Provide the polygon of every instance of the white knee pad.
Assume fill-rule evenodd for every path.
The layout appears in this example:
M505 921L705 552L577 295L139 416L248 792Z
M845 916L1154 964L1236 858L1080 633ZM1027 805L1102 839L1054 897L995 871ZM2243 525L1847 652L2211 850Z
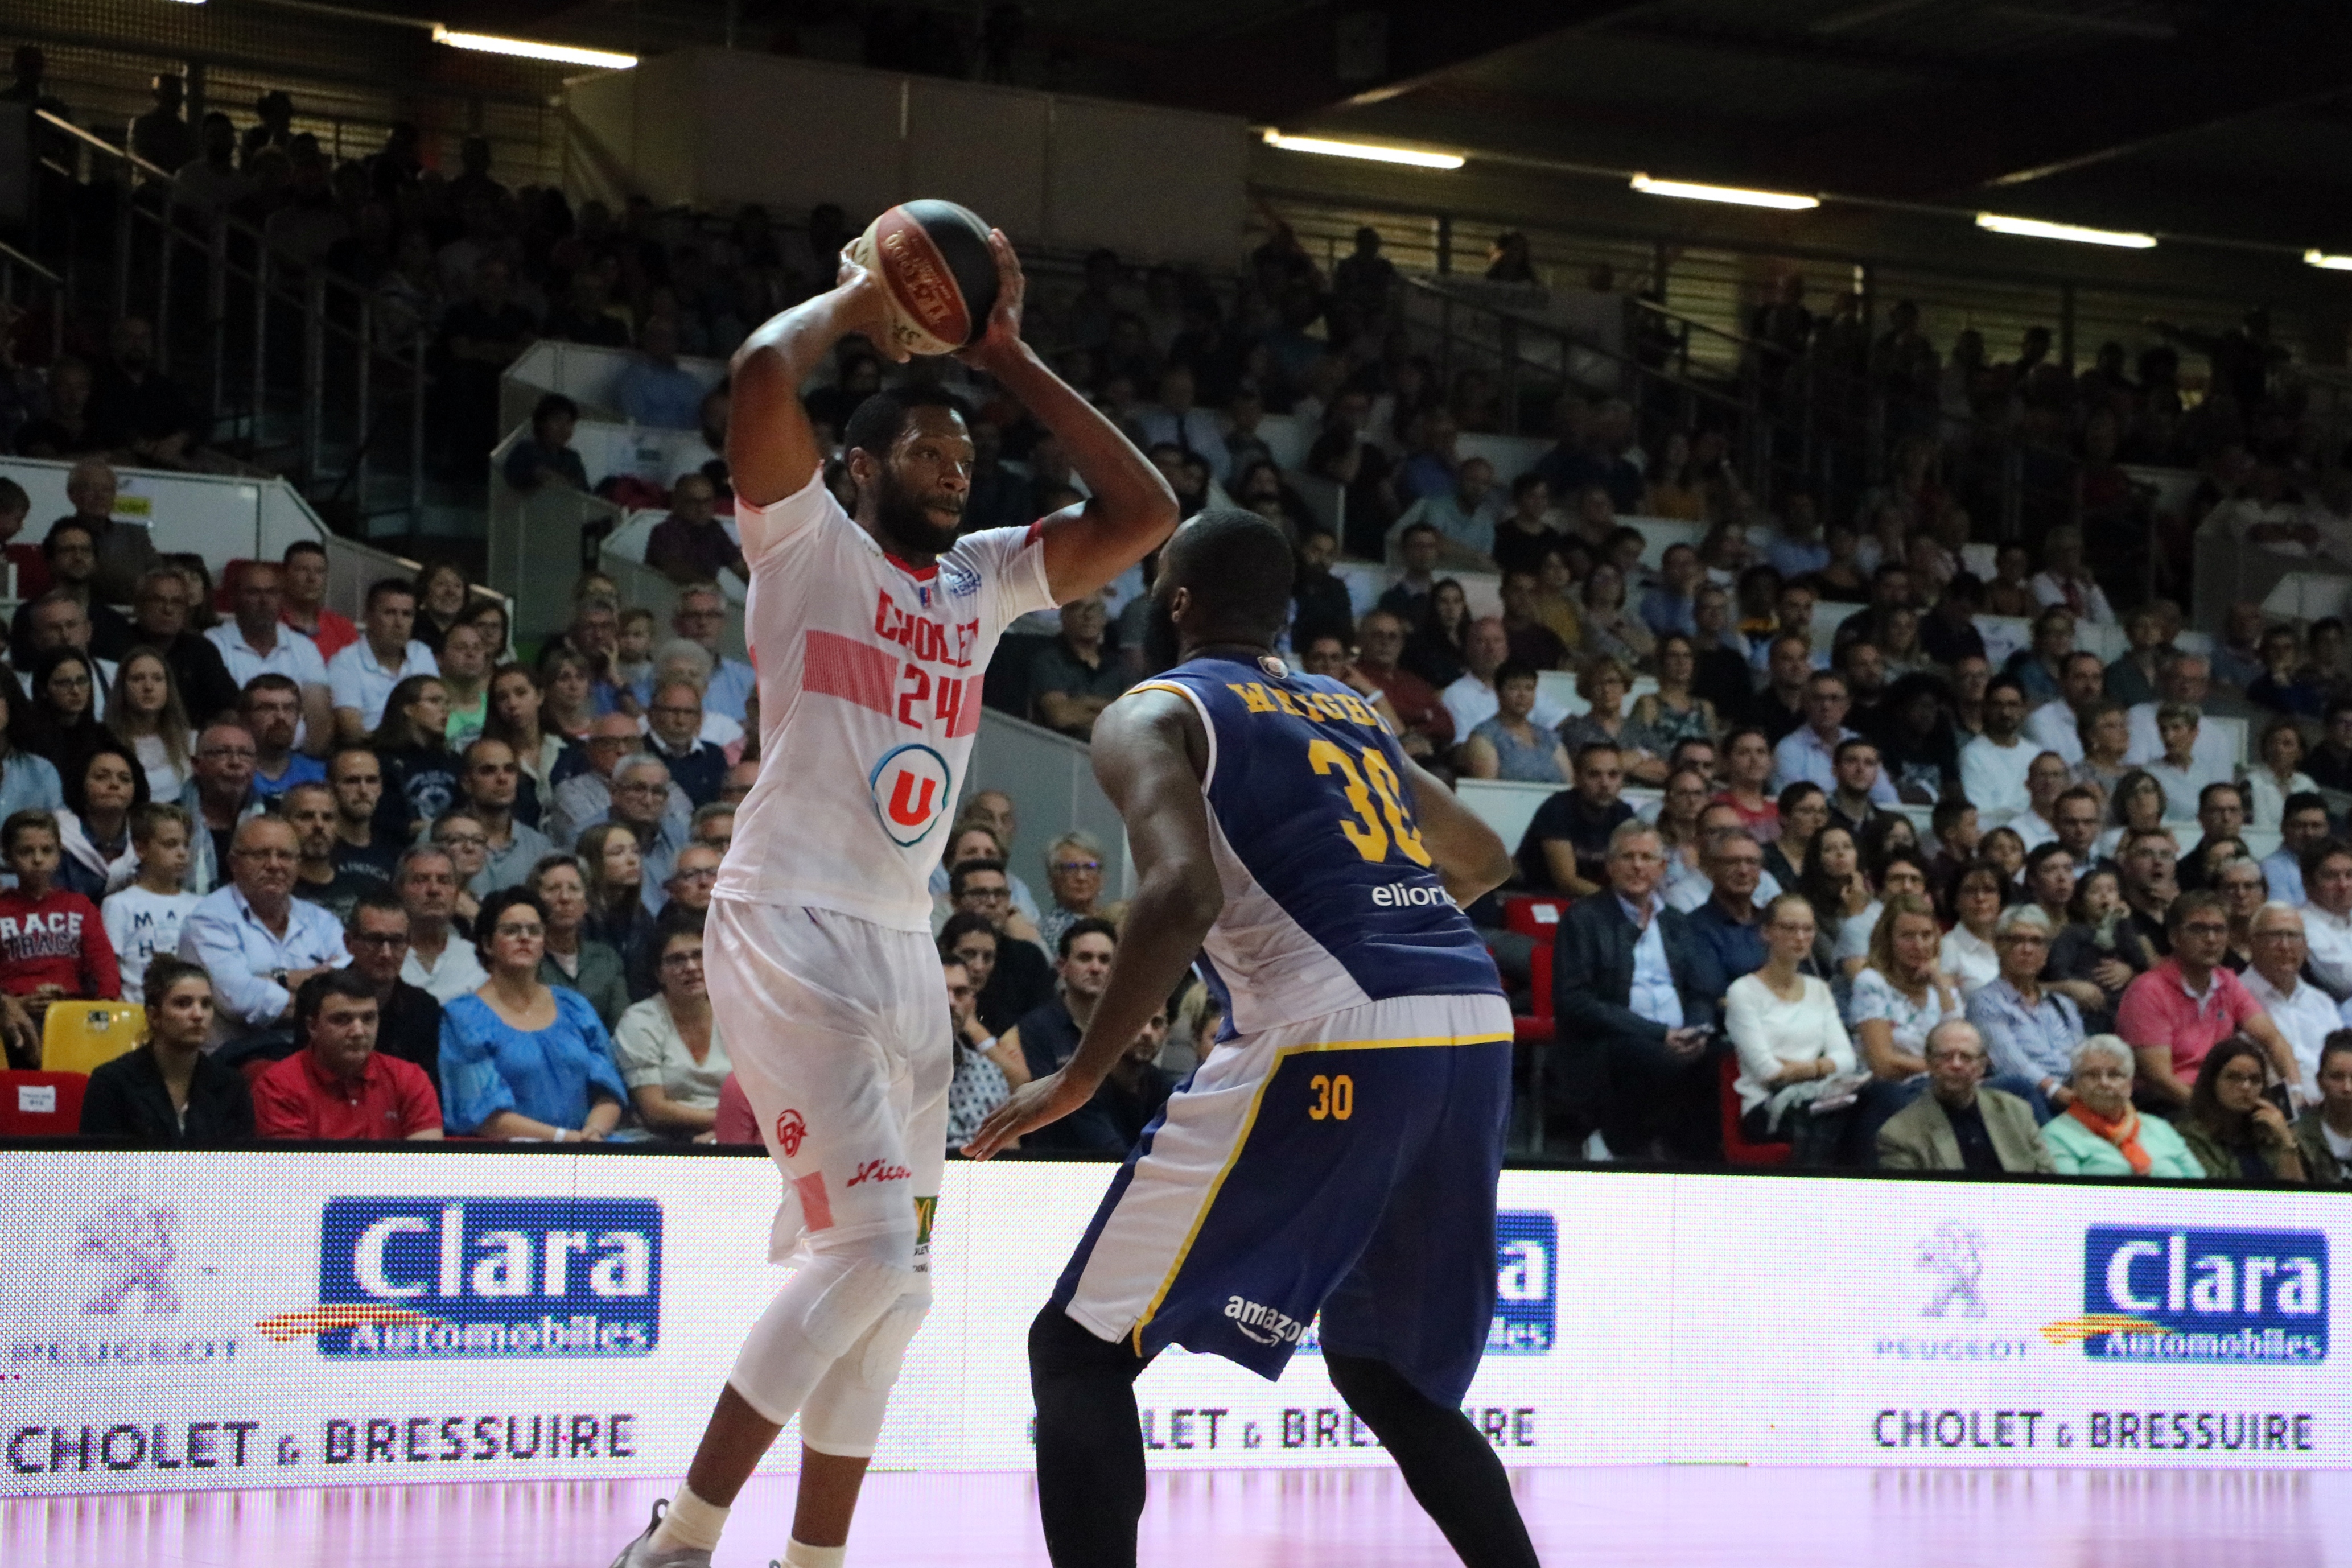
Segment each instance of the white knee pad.
M908 1348L932 1305L929 1276L919 1276L917 1287L899 1297L868 1329L861 1340L831 1365L803 1406L801 1418L803 1442L817 1452L841 1457L871 1458L886 1412L889 1396L901 1371Z
M793 1277L747 1334L729 1382L762 1416L782 1426L801 1407L829 1367L866 1336L868 1330L901 1299L919 1288L928 1300L928 1280L900 1260L911 1253L911 1239L891 1234L820 1252Z

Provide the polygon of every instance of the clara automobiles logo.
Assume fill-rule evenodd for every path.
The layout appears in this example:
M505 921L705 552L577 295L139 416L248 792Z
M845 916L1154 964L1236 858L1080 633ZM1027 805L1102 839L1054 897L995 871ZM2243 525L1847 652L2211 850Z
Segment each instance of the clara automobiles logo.
M1984 1241L1980 1232L1972 1226L1946 1220L1921 1240L1915 1254L1914 1266L1932 1281L1918 1316L1940 1320L1955 1316L1979 1320L1988 1314L1983 1292Z

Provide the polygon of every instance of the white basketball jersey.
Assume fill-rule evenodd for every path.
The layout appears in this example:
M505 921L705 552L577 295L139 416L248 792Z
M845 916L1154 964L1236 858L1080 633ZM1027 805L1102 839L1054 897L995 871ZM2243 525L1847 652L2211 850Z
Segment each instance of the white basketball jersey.
M760 695L760 776L740 810L714 896L835 910L898 930L929 930L929 877L940 861L980 716L983 671L1005 625L1021 614L1053 605L1037 525L967 535L929 568L901 563L850 518L823 483L821 471L799 492L764 509L739 500L737 513L751 577L745 624Z

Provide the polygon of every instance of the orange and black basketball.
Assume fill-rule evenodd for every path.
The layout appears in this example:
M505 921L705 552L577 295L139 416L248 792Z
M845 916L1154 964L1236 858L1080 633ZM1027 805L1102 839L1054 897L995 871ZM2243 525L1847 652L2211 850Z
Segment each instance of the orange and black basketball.
M988 244L989 225L970 210L950 202L925 198L892 207L879 215L848 248L851 257L882 281L889 300L894 345L910 354L944 355L975 342L984 332L1000 288L996 264Z

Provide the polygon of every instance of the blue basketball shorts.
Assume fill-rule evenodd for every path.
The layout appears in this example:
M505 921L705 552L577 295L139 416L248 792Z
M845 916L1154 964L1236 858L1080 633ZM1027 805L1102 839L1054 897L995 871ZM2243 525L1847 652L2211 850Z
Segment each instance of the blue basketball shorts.
M1495 1200L1510 1097L1512 1022L1506 1001L1491 995L1398 998L1221 1042L1174 1095L1118 1174L1051 1298L1075 1321L1104 1341L1129 1340L1147 1358L1172 1343L1277 1377L1319 1310L1321 1347L1332 1353L1387 1361L1432 1400L1455 1406L1466 1392L1488 1338L1496 1306Z

